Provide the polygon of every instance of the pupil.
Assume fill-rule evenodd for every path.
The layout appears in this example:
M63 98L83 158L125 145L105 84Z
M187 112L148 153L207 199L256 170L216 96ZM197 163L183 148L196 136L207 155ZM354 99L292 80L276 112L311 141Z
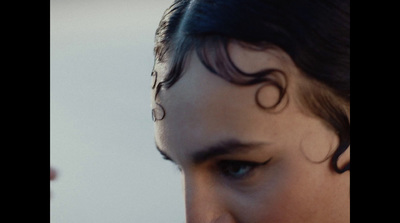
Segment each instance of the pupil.
M233 165L231 169L232 172L238 174L236 173L244 172L240 170L243 170L243 165L237 164L238 165Z

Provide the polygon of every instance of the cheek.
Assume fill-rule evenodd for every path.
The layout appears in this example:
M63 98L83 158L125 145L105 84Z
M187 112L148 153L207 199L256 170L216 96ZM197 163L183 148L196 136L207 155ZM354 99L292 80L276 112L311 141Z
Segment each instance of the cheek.
M306 169L301 170L303 173L289 167L277 169L265 183L250 193L244 194L236 201L237 206L235 210L237 218L242 222L264 223L271 222L275 223L306 222L324 222L328 216L326 212L329 208L325 205L329 199L326 195L330 192L328 188L328 183L324 183L318 171L316 174L308 173Z
M269 169L267 174L260 180L261 182L256 186L249 189L233 195L234 200L229 201L230 204L234 204L231 208L233 211L236 218L241 222L263 223L270 222L278 223L279 222L287 222L287 216L291 215L290 210L291 209L296 209L297 207L296 201L292 199L293 197L289 195L295 188L286 185L291 182L288 180L289 172L280 165L276 165ZM290 209L286 209L288 205L291 205Z
M313 222L313 214L315 207L315 202L312 193L315 188L311 185L299 185L299 181L292 181L288 178L288 182L283 184L276 187L271 199L267 201L269 205L264 207L269 211L264 211L265 215L262 217L270 222ZM258 219L260 223L262 219Z

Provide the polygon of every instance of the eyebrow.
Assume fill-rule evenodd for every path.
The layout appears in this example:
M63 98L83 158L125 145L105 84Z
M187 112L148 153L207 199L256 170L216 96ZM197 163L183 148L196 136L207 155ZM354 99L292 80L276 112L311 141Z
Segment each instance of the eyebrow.
M160 149L160 148L157 144L156 142L156 148L162 156L164 158L162 159L168 160L172 162L176 163L170 156Z
M231 139L229 140L225 140L215 144L207 147L199 151L193 153L189 155L191 159L194 164L200 164L219 156L238 153L243 153L248 152L251 150L258 149L264 145L269 145L270 143L261 142L247 143L241 142L235 139ZM167 153L160 149L160 148L156 143L156 149L160 152L164 159L171 161L176 163Z

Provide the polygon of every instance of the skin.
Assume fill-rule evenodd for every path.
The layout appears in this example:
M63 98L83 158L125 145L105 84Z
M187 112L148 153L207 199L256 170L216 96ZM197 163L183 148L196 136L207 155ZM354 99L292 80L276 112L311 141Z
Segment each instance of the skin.
M232 43L228 48L234 63L245 72L253 72L269 68L279 69L287 78L286 106L278 105L279 112L269 112L260 108L254 100L256 91L263 83L251 86L240 86L232 84L208 71L201 63L195 53L188 58L184 75L170 89L162 90L155 101L163 106L166 112L165 119L155 122L155 139L157 147L164 156L178 165L182 173L184 185L187 223L228 223L305 222L309 223L349 222L349 171L339 175L330 168L329 159L324 159L333 152L338 142L338 138L326 124L306 110L296 98L298 90L307 80L301 73L287 54L278 49L270 49L263 51L256 51L245 48L238 44ZM278 90L272 86L266 86L260 93L260 100L264 104L272 104L277 100ZM169 64L157 64L155 67L161 80ZM340 163L349 162L349 152L340 157Z

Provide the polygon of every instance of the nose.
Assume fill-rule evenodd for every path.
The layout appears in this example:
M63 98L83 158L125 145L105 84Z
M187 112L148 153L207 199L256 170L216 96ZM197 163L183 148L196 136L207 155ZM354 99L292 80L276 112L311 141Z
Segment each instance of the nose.
M224 193L220 193L218 186L216 186L204 179L199 178L197 179L189 179L185 177L184 187L185 191L186 222L187 223L237 223L234 219L228 208L229 204L226 204L224 196Z

